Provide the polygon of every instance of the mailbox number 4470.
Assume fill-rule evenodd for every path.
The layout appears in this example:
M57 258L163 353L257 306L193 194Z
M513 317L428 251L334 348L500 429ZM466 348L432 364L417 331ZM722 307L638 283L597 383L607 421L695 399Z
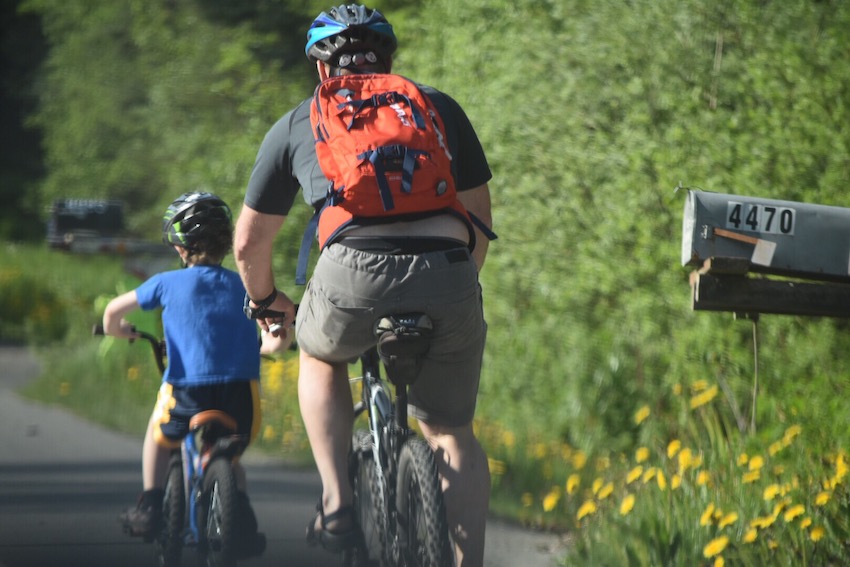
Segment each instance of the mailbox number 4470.
M727 207L726 227L744 231L790 235L794 234L796 211L792 208L752 203L745 203L729 201Z

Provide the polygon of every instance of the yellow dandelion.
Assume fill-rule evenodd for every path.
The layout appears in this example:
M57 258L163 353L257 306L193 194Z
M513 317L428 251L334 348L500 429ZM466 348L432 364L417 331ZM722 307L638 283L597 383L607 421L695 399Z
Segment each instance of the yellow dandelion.
M726 547L728 545L729 539L727 536L721 536L711 541L704 547L703 552L704 557L709 558L713 557L721 553Z
M826 491L823 491L818 493L815 500L815 504L818 506L822 506L829 502L830 498L830 493Z
M523 507L527 508L532 506L534 501L533 495L529 492L524 492L521 498L521 502L523 506Z
M626 479L626 484L630 484L636 480L640 478L643 472L643 468L641 465L637 465L628 472Z
M785 439L793 440L797 436L801 433L801 425L793 425L786 429L784 436Z
M758 532L756 528L750 528L745 534L743 538L743 543L750 543L754 542L757 538Z
M667 487L667 480L665 475L662 470L658 470L656 475L656 479L658 486L661 491L665 491Z
M777 441L770 444L768 450L768 455L773 456L781 451L785 446L781 441Z
M682 481L682 477L678 474L674 474L673 476L672 474L670 485L672 490L674 490L678 489L681 485Z
M750 527L754 529L763 529L768 527L773 524L775 520L775 516L769 516L765 517L757 517L750 521Z
M543 443L536 443L533 447L533 453L536 459L541 460L547 457L549 451L547 445Z
M689 468L694 469L698 468L703 464L703 460L702 455L695 455L697 456L693 456L691 461L689 464Z
M700 518L700 526L706 526L711 524L712 517L715 510L715 505L710 502L702 514Z
M690 448L684 447L678 454L678 469L680 474L684 473L687 469L694 465L695 461L693 458L693 454Z
M595 503L591 500L587 500L580 506L577 512L577 520L581 520L585 517L591 515L596 512L597 508Z
M737 521L739 516L736 512L730 512L722 517L717 525L721 529L727 526L732 524Z
M655 476L658 470L654 467L649 467L644 473L642 477L642 482L645 484L652 480Z
M781 487L777 484L772 484L764 489L763 494L763 498L765 501L769 501L775 498L781 491Z
M749 460L749 456L745 453L741 453L738 457L737 460L737 464L738 466L742 466L746 464Z
M744 484L752 483L760 479L760 470L756 469L758 470L749 471L743 475L742 479Z
M635 413L634 418L635 424L639 425L649 417L650 413L650 409L648 405L644 405Z
M696 409L711 402L717 395L719 390L716 385L696 395L691 398L689 403L691 409Z
M723 557L721 556L717 556L713 564L713 567L724 567L725 565L725 561Z
M769 549L774 550L778 548L779 546L779 544L774 540L772 539L768 541L768 547Z
M667 449L667 455L669 459L672 459L679 451L681 447L681 440L675 439L668 444Z
M811 529L809 535L810 539L814 542L820 541L825 534L825 529L820 526Z
M587 460L586 454L583 451L579 450L574 453L572 457L572 461L573 465L576 470L581 470L585 467Z
M759 470L763 467L764 461L762 457L758 455L756 455L749 460L748 467L750 471Z
M648 460L650 454L648 448L644 447L639 447L636 451L635 459L638 464L642 463Z
M691 384L691 390L696 393L706 390L708 387L708 381L704 379L699 379Z
M566 483L566 489L567 493L571 495L575 493L580 484L581 479L579 475L574 473L569 476Z
M785 467L781 465L775 465L772 470L773 474L777 476L781 476L785 471Z
M504 447L508 449L513 449L515 445L516 439L515 435L512 431L504 430L501 435L501 440Z
M800 528L804 530L808 528L812 523L812 519L808 517L801 519L800 526Z
M598 499L601 500L605 499L613 493L614 486L612 482L611 482L602 487L597 495Z
M846 461L843 453L840 453L836 460L836 479L839 481L847 475L848 471L848 465Z
M550 512L555 509L561 497L560 487L556 486L551 489L545 496L542 502L543 508L545 512Z
M604 457L599 457L596 461L596 472L602 472L610 468L610 458L606 456Z
M702 486L708 484L710 480L710 474L706 471L700 471L697 476L697 485Z
M620 506L619 511L622 516L626 516L634 507L635 499L634 495L630 494L625 496Z
M591 489L593 494L595 495L599 492L603 485L604 481L600 478L596 478L593 482L592 484L592 488Z
M264 441L269 441L273 440L276 436L276 432L272 426L267 424L263 430L262 437Z
M805 513L805 508L802 504L798 504L788 509L784 514L783 519L787 522L791 522L795 518Z

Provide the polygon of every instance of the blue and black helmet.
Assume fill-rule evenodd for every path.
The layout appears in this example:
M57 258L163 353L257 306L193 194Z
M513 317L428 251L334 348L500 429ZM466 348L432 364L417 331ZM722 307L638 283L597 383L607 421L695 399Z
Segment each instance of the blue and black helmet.
M397 40L391 25L379 11L368 8L362 5L351 4L335 7L327 12L323 12L315 19L307 33L306 55L313 62L320 60L328 63L335 64L334 58L337 53L355 51L373 51L385 64L397 48Z
M221 236L232 232L232 214L230 209L224 201L214 194L206 192L188 192L177 198L167 209L163 217L162 237L164 243L179 246L191 250L195 249L200 242L210 239L215 239Z

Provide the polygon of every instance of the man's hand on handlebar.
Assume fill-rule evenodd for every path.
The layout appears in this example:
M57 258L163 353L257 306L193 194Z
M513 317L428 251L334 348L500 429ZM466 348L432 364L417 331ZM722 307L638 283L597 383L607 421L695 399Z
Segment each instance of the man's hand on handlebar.
M261 329L274 337L278 337L282 336L286 338L290 328L294 327L296 309L295 305L285 293L278 291L276 298L270 305L257 316L256 320Z

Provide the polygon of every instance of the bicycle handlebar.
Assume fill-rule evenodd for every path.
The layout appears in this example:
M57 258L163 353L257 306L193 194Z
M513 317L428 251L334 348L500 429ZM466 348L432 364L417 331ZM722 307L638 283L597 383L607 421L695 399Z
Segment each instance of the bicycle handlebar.
M139 335L139 338L146 340L151 346L153 350L155 361L161 375L165 370L164 355L165 357L165 348L164 344L159 338L154 335L144 331L140 331L133 327L133 331ZM100 324L95 324L92 328L92 336L106 336L103 326ZM136 338L131 338L128 340L132 343Z

